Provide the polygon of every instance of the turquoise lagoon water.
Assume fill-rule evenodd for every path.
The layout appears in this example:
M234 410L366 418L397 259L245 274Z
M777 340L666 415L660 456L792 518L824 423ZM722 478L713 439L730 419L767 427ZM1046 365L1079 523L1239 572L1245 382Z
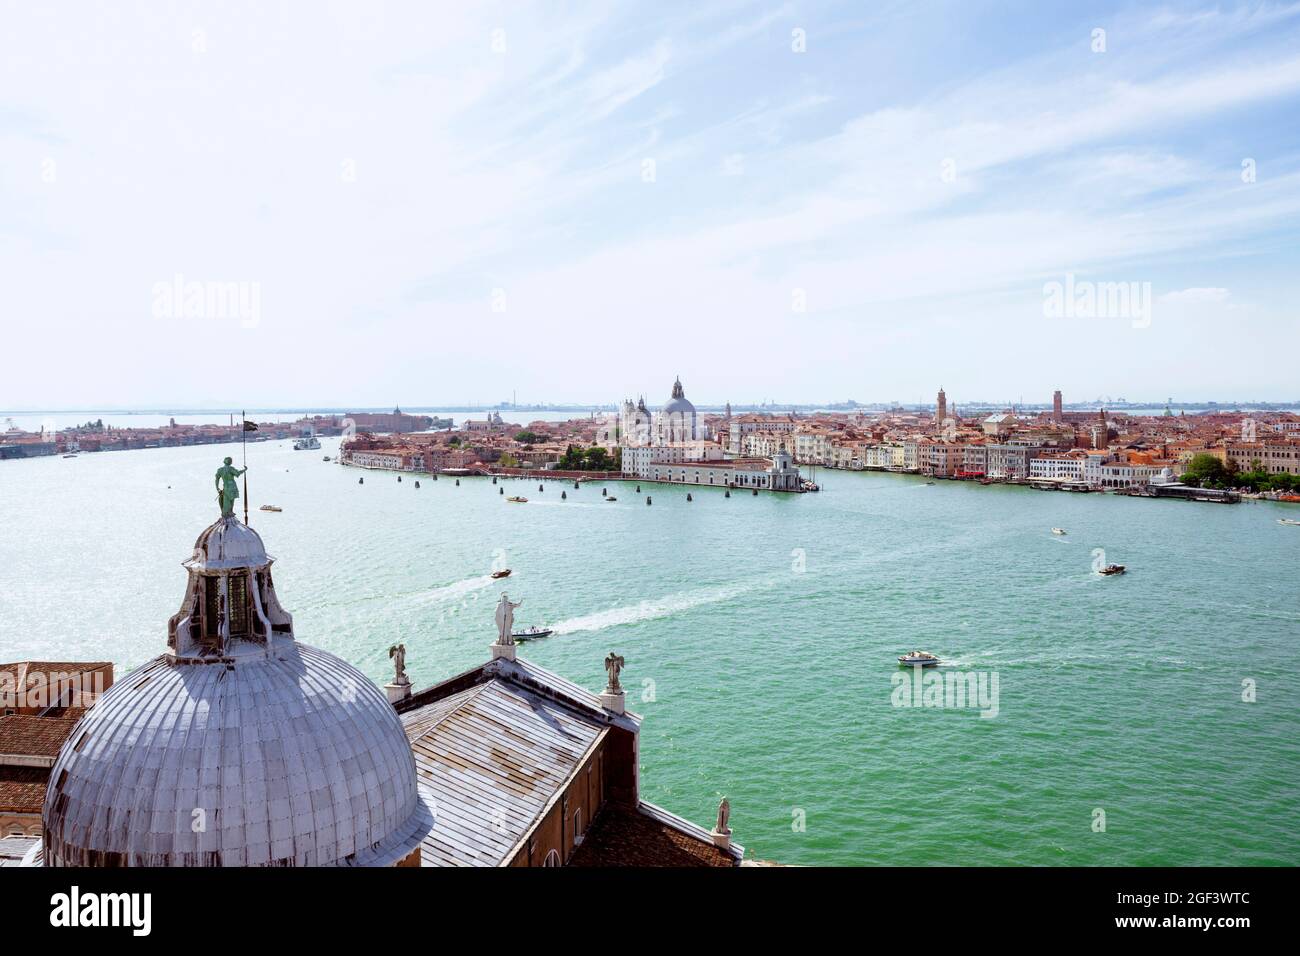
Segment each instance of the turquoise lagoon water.
M506 583L521 623L549 623L557 634L523 646L524 656L594 690L603 685L605 653L625 654L629 706L643 715L641 779L644 797L703 824L711 821L720 794L730 796L736 837L756 857L801 864L1295 864L1300 862L1300 745L1297 741L1300 529L1275 522L1300 507L1266 503L1220 506L1050 493L868 473L819 472L822 494L724 498L721 490L643 485L608 483L618 502L602 502L600 485L508 483L531 502L508 505L488 479L422 480L344 468L320 459L338 449L328 438L321 452L293 452L286 441L249 446L252 521L277 559L277 588L302 640L344 656L381 682L390 674L386 648L401 640L417 686L434 682L486 660L498 583L487 577L498 551L515 573ZM0 659L112 659L121 673L160 653L186 581L180 564L215 513L211 475L232 446L201 446L0 462ZM998 711L892 706L897 655L914 647L930 649L957 671L998 675ZM1115 579L1092 573L1095 548L1131 571ZM1246 680L1254 682L1256 702L1241 700ZM276 515L254 510L267 501L285 508Z

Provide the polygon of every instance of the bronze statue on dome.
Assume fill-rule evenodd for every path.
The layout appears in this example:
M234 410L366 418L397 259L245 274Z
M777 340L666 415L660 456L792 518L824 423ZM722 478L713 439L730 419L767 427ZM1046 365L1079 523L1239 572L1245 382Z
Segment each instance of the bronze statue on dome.
M233 466L231 457L225 457L223 466L217 470L215 477L216 488L222 517L234 517L234 502L239 496L236 479L245 473L247 469L238 469Z

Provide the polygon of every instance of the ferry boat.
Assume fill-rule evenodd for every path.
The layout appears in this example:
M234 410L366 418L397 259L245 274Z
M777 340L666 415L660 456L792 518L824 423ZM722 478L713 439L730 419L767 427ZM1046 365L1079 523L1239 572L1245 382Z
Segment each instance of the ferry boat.
M899 663L905 665L914 666L918 665L923 667L937 665L942 662L938 657L928 652L917 650L912 651L898 658Z
M1117 575L1125 573L1126 569L1125 565L1111 564L1099 571L1099 573L1105 576Z
M263 504L259 510L267 512L281 512L283 509L279 506L268 504Z
M533 626L518 632L512 632L512 638L521 641L544 638L552 634L554 630L537 626Z
M321 446L317 438L313 435L304 438L300 438L293 443L293 450L319 450Z
M1065 535L1068 533L1065 529L1058 527L1052 527L1051 532L1055 535Z
M511 569L502 569L491 573L491 578L495 579L499 579L507 577L511 575L512 571Z
M505 499L509 502L520 503L527 503L528 499L526 497L518 496L510 496Z

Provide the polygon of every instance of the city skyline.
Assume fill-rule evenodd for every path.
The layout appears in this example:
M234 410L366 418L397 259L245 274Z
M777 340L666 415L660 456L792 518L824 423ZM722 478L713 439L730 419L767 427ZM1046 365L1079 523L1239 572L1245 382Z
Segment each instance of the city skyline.
M208 5L160 30L143 10L46 18L14 5L0 50L27 82L11 87L0 115L0 187L8 212L0 236L9 294L8 352L34 358L11 366L0 399L9 408L384 404L390 395L490 396L496 381L559 404L621 394L628 359L711 385L705 402L741 401L756 377L778 379L789 394L893 396L907 405L919 377L941 381L954 396L995 397L1010 375L1026 395L1204 394L1287 402L1300 328L1292 319L1300 192L1300 147L1293 120L1300 83L1300 4L1173 4L1152 12L1136 4L1011 4L992 12L944 2L922 6L733 3L701 11L582 8L557 21L540 8L453 10L428 23L400 4L381 17L345 10L301 18L272 10L252 19ZM231 356L219 380L194 380L192 358L218 349ZM1247 364L1220 361L1232 343L1266 343Z

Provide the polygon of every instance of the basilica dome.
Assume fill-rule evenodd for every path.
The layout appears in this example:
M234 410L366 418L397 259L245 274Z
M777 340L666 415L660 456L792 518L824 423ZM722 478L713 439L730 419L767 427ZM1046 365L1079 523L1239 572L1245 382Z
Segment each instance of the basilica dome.
M271 563L256 532L228 514L202 533L186 566L189 578L182 609L170 620L167 652L116 681L73 730L52 768L43 811L43 864L49 866L234 866L393 865L418 859L418 846L432 826L432 812L418 790L413 756L399 719L383 692L360 671L336 656L294 640L292 617L279 606L271 576Z
M685 396L682 384L678 378L674 384L670 399L661 407L661 413L666 414L676 413L693 416L697 413L694 406Z

